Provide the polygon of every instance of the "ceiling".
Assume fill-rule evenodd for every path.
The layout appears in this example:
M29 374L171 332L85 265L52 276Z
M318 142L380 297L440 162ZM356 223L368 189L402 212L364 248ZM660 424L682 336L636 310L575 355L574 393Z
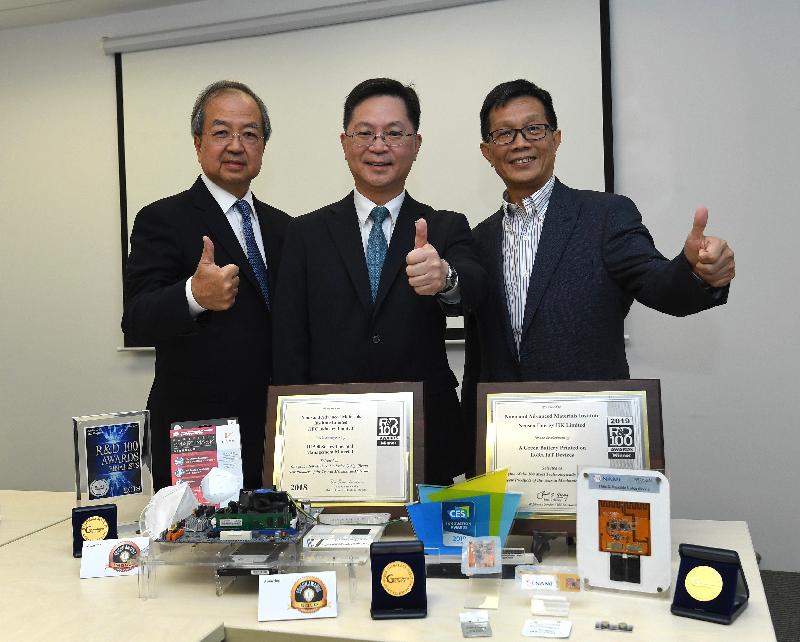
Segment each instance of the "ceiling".
M0 29L4 29L59 22L76 19L93 17L185 3L193 0L0 0Z

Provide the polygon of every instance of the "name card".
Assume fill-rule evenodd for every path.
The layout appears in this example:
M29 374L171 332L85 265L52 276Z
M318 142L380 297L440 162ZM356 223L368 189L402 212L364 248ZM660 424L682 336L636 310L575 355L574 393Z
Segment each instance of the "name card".
M265 621L325 618L338 616L337 600L336 575L335 571L283 574L273 575L260 575L259 580L258 609L258 621Z

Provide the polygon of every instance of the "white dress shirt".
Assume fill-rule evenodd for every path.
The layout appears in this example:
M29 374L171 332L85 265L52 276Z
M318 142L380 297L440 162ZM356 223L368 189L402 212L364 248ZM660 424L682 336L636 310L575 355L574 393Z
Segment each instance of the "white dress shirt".
M547 209L556 177L552 176L541 189L522 200L522 207L507 201L507 192L503 196L503 206L504 214L502 222L503 236L502 244L504 281L509 317L516 346L519 353L529 283L536 256Z

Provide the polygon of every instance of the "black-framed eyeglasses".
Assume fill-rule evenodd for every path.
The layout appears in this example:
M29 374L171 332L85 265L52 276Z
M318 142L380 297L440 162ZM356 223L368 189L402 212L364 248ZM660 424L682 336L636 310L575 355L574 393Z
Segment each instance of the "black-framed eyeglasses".
M233 132L223 129L219 130L213 130L208 132L204 132L204 135L208 136L214 145L226 145L233 141L234 138L238 138L241 143L246 146L255 146L261 143L265 138L254 131Z
M516 139L517 134L521 134L526 141L534 141L543 139L546 135L548 130L555 131L555 128L547 124L531 124L521 128L500 128L489 133L486 140L496 145L507 145L512 143Z
M388 146L393 147L402 146L408 137L414 136L414 133L408 133L401 129L390 129L390 130L377 133L367 130L360 130L349 134L345 132L345 135L351 139L356 146L363 147L368 147L372 145L378 137Z

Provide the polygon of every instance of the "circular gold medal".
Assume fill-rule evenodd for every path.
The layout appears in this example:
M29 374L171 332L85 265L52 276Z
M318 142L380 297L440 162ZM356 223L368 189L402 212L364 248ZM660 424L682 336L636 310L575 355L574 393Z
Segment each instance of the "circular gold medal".
M83 539L88 541L101 540L105 539L107 537L109 530L109 526L106 520L102 516L94 515L87 518L82 524L80 530Z
M407 563L400 561L394 561L385 566L381 575L381 585L387 593L395 597L400 597L409 593L413 587L415 579L414 574L411 568Z
M714 568L707 566L697 566L687 573L685 580L685 587L690 596L698 601L707 602L712 600L719 596L723 587L723 581L719 572Z

